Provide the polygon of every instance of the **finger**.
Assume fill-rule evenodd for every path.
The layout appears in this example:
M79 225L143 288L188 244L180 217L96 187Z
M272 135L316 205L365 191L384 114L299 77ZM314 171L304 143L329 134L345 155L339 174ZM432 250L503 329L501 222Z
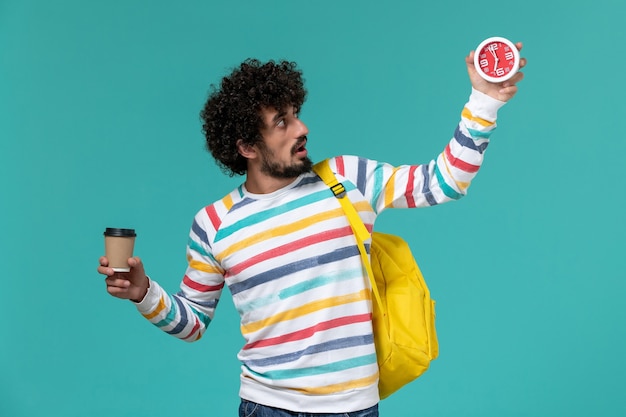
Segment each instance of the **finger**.
M141 260L139 257L135 256L128 259L128 262L131 267L135 267L140 265L141 264Z
M508 82L509 85L514 85L523 80L524 76L524 73L522 72L517 72Z
M137 269L143 271L143 266L142 262L140 258L135 256L128 259L128 263L131 268Z
M526 66L527 62L526 58L522 58L520 59L519 68L520 70Z
M123 288L112 286L107 286L107 292L111 295L120 298L129 298L130 296L127 288Z
M523 47L523 43L521 42L517 42L515 45L519 52L520 50L521 52L521 50Z
M109 277L105 279L105 282L107 286L108 287L127 288L131 286L130 280L117 277Z
M99 258L99 262L101 266L108 266L108 259L104 256L103 256Z
M514 85L510 85L512 86L503 87L498 91L500 95L509 97L504 101L508 101L511 98L517 93L518 89L518 87Z
M104 275L109 276L109 277L115 274L115 272L113 269L106 266L99 266L97 269L98 273Z

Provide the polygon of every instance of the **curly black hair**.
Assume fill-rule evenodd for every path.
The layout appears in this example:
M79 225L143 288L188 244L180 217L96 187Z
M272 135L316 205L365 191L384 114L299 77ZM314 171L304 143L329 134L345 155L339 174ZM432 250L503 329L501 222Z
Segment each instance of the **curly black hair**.
M222 170L230 176L245 174L247 169L246 159L238 153L237 141L241 139L245 144L253 145L262 140L260 132L264 122L261 117L261 109L266 108L283 109L290 105L299 110L307 97L302 74L295 62L281 61L277 63L273 60L263 63L255 59L247 59L229 75L223 78L219 88L212 85L210 94L200 114L203 123L202 128L206 141L206 146Z

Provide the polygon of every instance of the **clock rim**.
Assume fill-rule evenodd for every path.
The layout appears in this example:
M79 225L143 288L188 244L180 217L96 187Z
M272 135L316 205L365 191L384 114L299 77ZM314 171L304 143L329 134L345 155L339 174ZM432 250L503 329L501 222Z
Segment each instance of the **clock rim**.
M474 58L474 65L477 72L482 78L490 82L496 83L503 82L511 78L518 72L520 63L520 55L517 48L513 42L506 38L498 36L495 36L484 39L478 46L475 51ZM514 62L513 67L510 72L500 77L493 77L486 74L481 70L478 62L479 52L485 45L494 42L499 42L507 44L512 49L514 56Z

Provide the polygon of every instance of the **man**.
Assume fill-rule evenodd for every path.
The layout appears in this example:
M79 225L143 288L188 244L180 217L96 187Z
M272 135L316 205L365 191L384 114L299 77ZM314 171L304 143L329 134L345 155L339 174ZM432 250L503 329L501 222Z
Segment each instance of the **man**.
M245 182L222 199L200 210L194 218L187 247L188 266L178 293L170 295L146 275L139 257L130 258L130 273L115 273L101 257L98 271L105 276L109 294L134 301L141 314L164 331L185 341L198 341L213 317L222 289L227 284L241 319L241 330L246 342L237 356L242 363L240 416L297 416L309 413L320 415L378 416L378 371L371 324L371 290L352 231L340 205L328 187L311 171L312 163L307 154L307 127L297 116L306 96L301 74L294 63L248 60L240 65L213 90L201 114L208 148L225 173L245 176ZM409 208L435 205L462 197L480 166L495 122L497 110L516 94L522 72L502 84L487 83L474 71L472 51L465 59L473 90L454 136L444 151L428 164L395 166L354 156L333 157L329 163L368 228L373 228L377 215L388 208Z

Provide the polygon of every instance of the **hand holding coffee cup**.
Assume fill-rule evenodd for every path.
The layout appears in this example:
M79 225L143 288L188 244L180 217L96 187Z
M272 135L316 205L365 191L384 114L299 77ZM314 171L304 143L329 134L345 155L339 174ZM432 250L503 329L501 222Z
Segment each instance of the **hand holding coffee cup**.
M132 229L125 229L107 228L104 233L105 239L105 256L100 258L100 265L98 268L98 272L106 276L105 282L107 286L107 291L112 295L118 298L127 299L138 302L144 298L149 286L149 280L146 275L141 260L137 257L133 257L134 242L137 233Z
M130 272L130 267L127 260L133 256L134 245L136 234L134 229L112 228L106 228L104 233L105 241L105 255L109 262L108 266L112 268L116 272Z

